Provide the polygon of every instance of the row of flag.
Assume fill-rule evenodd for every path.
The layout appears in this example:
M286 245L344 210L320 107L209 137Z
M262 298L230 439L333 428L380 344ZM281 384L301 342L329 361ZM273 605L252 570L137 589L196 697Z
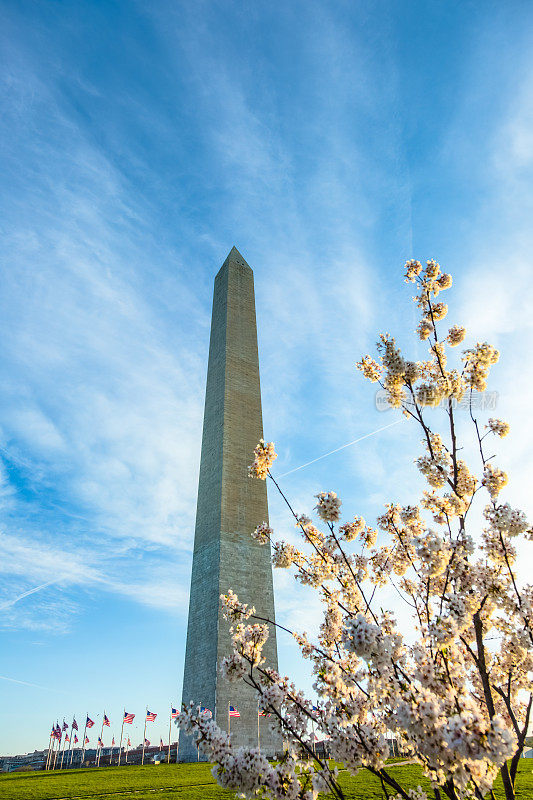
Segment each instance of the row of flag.
M79 727L74 716L71 725L64 721L61 727L58 721L51 729L46 770L51 768L51 763L55 767L60 749L61 755L60 769L62 767L67 743L68 745L67 764L72 764L73 756L73 746L78 745L79 741L78 737ZM132 725L136 715L124 709L118 752L118 764L120 764L123 747L124 724ZM150 747L150 742L146 736L146 727L148 722L155 722L158 715L147 708L144 720L143 749L142 763L144 763L144 752L146 747ZM104 747L103 738L104 727L111 727L111 722L104 711L100 735L97 742L98 754L96 759L99 765L101 752ZM90 743L87 731L96 724L87 714L82 739L82 762L84 757L85 747ZM230 724L230 720L241 716L238 710L232 705L228 703L228 731ZM170 755L171 724L179 715L179 710L171 706L169 734L169 757ZM208 718L212 718L212 713L209 708L202 706L199 711ZM125 744L126 761L128 750L132 745L128 735L126 746ZM258 716L270 716L268 712L258 710ZM111 754L116 745L114 735L111 744ZM160 751L164 746L162 738L160 738ZM57 740L57 751L54 745Z
M50 736L61 741L63 732L68 731L70 726L64 721L61 727L58 722L52 728ZM124 710L123 723L132 724L136 715L125 711ZM146 721L153 722L157 717L157 713L151 712L147 709L146 716ZM93 727L95 723L87 714L85 728L89 729ZM104 712L102 727L111 727L111 722ZM73 718L71 729L74 731L79 731L79 727L75 718ZM179 713L176 709L172 708L171 713L171 718L176 719ZM68 743L69 740L68 733L65 738ZM77 736L74 734L74 740L78 741Z
M61 727L58 722L52 728L50 736L61 741L63 732L68 731L70 726L64 721ZM122 724L132 724L136 715L128 712L124 710ZM154 722L158 716L156 712L152 712L147 709L146 712L145 722ZM230 703L228 711L230 717L239 718L241 713ZM199 711L208 718L212 718L212 713L210 709L202 706ZM89 729L93 727L95 723L87 714L85 728ZM111 727L111 722L104 712L102 727ZM175 708L171 706L171 719L176 719L180 712ZM79 725L74 717L71 725L72 731L79 731ZM259 716L271 716L263 711L259 711ZM68 743L69 738L67 733L65 738ZM78 742L76 734L73 738Z
M61 741L64 732L68 731L70 726L64 721L61 727L58 722L52 727L50 738ZM71 729L71 737L66 733L64 741L68 743L78 744L79 740L76 734L72 737L72 731L79 732L79 727L75 718L73 718ZM89 739L86 734L86 730L92 728L96 723L87 715L86 719L84 737L85 744L89 744ZM133 724L136 715L124 710L122 724ZM228 711L229 718L240 718L240 713L233 705L229 704ZM158 714L147 709L146 712L145 722L155 722ZM199 711L208 718L212 718L212 713L209 708L202 706ZM104 712L102 724L102 733L104 727L111 727L111 722ZM171 720L178 717L179 711L175 708L171 706ZM260 716L271 716L264 711L258 712ZM99 746L103 746L102 741L102 735L98 739ZM113 736L112 746L115 746L115 741Z
M78 734L79 726L74 716L71 725L64 721L61 727L58 722L52 726L49 743L46 769L55 768L60 750L61 754L60 768L62 768L67 744L68 744L67 765L72 765L74 752L72 747L79 744ZM118 747L118 764L120 762L123 746L123 738L124 724L133 724L136 715L125 710L123 713L120 740ZM100 761L101 751L104 746L103 739L103 733L104 727L111 727L111 722L104 710L100 735L97 742L98 753L97 758L97 765ZM155 721L158 715L147 708L144 723L143 746L143 764L145 748L150 746L150 742L146 736L146 723ZM85 748L90 742L86 731L95 725L95 721L87 714L82 739L82 762L84 757ZM180 714L177 709L171 706L170 723ZM125 746L126 758L128 750L132 745L129 737ZM111 746L111 753L116 746L115 737L113 736ZM171 728L169 728L169 751L170 749ZM160 750L164 745L161 737L160 742ZM57 740L57 749L54 747Z

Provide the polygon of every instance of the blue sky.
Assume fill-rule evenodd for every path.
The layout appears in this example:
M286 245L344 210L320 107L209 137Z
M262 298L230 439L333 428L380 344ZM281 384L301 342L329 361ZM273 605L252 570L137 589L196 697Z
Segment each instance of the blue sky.
M405 343L416 321L401 269L406 258L437 258L454 276L449 323L464 322L474 341L488 339L503 351L491 385L498 393L498 415L511 423L513 435L500 446L501 463L512 473L507 499L532 512L531 417L533 306L531 289L533 141L533 10L528 2L58 2L1 2L1 85L0 502L1 752L23 752L45 745L52 720L108 712L116 736L123 706L142 717L146 705L159 714L150 738L165 734L169 704L180 700L213 276L234 243L255 271L265 435L277 442L279 475L396 420L392 412L377 412L372 389L354 369L355 360L372 348L378 330L389 330ZM317 490L336 489L347 513L374 519L386 500L415 500L417 436L404 422L285 477L284 486L300 511L311 511ZM313 627L315 608L285 574L275 575L278 618L294 627ZM292 643L280 639L280 667L309 685ZM271 495L271 519L280 535L291 536L290 522ZM413 339L412 356L423 355Z

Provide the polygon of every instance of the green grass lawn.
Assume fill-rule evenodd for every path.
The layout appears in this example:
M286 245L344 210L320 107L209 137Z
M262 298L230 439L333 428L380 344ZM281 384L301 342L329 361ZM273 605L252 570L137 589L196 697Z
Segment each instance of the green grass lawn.
M211 775L211 765L202 764L154 765L81 769L59 772L16 773L0 775L0 799L5 800L50 800L58 798L93 798L117 795L121 798L132 798L136 800L172 798L213 799L234 798L234 793L220 789Z
M201 764L154 765L75 770L61 772L9 773L0 774L0 800L74 800L78 798L103 798L107 797L128 798L135 800L181 800L222 800L235 797L233 793L219 788L211 775L211 765ZM383 800L383 794L379 781L364 771L355 776L350 776L345 770L340 773L341 784L348 800ZM420 769L414 765L401 766L391 763L388 768L402 785L429 787L428 782L422 777ZM531 800L533 796L533 763L529 760L523 760L520 765L519 777L517 783L517 800ZM496 797L500 800L503 796L499 782L495 788Z

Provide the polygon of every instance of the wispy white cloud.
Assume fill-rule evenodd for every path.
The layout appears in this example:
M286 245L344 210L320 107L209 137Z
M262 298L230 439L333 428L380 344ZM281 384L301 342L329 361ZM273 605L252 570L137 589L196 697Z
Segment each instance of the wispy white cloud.
M114 547L106 550L100 545L96 550L90 546L71 548L69 552L46 541L22 541L17 537L0 533L0 573L5 576L3 591L4 597L0 602L0 608L4 610L3 624L9 627L21 624L33 628L56 626L52 618L61 606L60 630L66 630L69 614L77 615L78 603L70 601L66 592L75 589L84 596L95 590L109 592L148 606L184 615L187 603L186 565L173 564L158 557L158 548L150 553L140 572L133 551L126 545L119 553ZM48 579L17 593L17 587L31 580L36 580ZM21 603L27 598L38 593L44 596L39 602ZM23 608L12 608L20 603Z
M2 91L11 117L5 121L19 131L20 173L13 181L12 201L19 214L3 243L10 270L6 272L1 307L4 382L0 396L2 412L2 496L8 515L4 521L2 572L21 579L13 594L21 608L6 600L19 625L31 627L55 613L45 588L54 583L80 592L91 585L156 608L183 609L187 566L172 576L160 568L161 551L191 552L201 419L205 344L189 326L191 321L205 331L209 316L184 274L168 275L169 253L153 245L152 208L147 209L62 92L63 68L49 62L47 81L41 78L37 55L13 42L10 47L12 72ZM151 567L136 581L137 552L146 549ZM144 227L152 269L140 270L147 253L134 242ZM162 297L153 296L152 278L161 285ZM10 155L5 140L2 156ZM42 588L27 588L32 580Z

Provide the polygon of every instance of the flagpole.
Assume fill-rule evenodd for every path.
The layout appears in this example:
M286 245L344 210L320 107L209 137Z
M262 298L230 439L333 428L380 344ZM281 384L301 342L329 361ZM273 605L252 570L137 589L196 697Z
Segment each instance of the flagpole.
M75 747L71 746L70 759L69 766L72 766L73 758L74 748ZM71 734L71 745L73 745L72 736L72 731Z
M52 764L56 738L55 739L55 735L52 740L51 746L50 755L48 763L48 770L52 770Z
M125 763L128 763L128 759L129 745L129 738L128 736L128 741L126 746L126 750Z
M60 741L61 740L57 740L57 737L56 736L56 741L58 741L58 742L57 749L53 746L53 764L51 768L53 770L55 770L55 765L57 757L57 751L58 750L60 746Z
M257 733L258 751L260 754L260 726L259 705L259 701L258 699L257 716Z
M170 756L171 740L171 736L172 716L172 704L171 707L170 717L169 724L169 741L167 757L167 762L169 765L170 761Z
M47 758L47 763L46 768L47 772L50 769L52 753L55 740L55 736L51 733L50 735L49 748Z
M228 736L230 733L230 722L231 718L230 713L230 704L228 700Z
M111 748L110 759L109 766L112 766L113 747L113 744L111 744Z
M52 744L52 750L50 759L49 768L51 770L54 768L53 763L54 763L56 748L55 742L58 741L56 736L55 735Z
M61 758L60 769L60 771L63 767L64 754L65 750L66 742L66 734L64 740L64 741Z
M55 770L57 762L57 758L61 745L61 741L63 732L61 730L60 734L60 738L58 742L58 747L55 753L53 770Z
M81 762L80 766L83 767L85 751L86 743L86 732L87 726L88 712L86 715L86 721L84 729L83 739L82 750L82 755Z
M148 711L148 708L146 707L145 719L144 724L143 747L142 754L142 765L144 765L145 746L146 738L146 719Z
M48 745L46 761L45 766L45 771L48 770L48 766L50 755L50 748L52 740L52 733L50 733L49 740L49 745Z
M51 734L50 732L49 741L49 745L48 745L46 758L45 765L44 769L47 770L49 754L50 747L51 741Z
M70 756L70 761L72 760L71 757L72 745L73 721L71 724L70 737L69 748L69 752L67 758L67 764ZM73 716L73 720L74 722L74 718Z
M103 730L105 718L105 708L102 722L100 739L100 743L103 743L102 742ZM98 750L97 765L98 767L100 763L101 748L102 750L101 744Z
M121 756L121 751L123 734L123 730L125 713L126 713L124 708L122 721L121 732L119 748L118 762L118 766L120 766ZM126 763L127 761L127 756L126 758Z

